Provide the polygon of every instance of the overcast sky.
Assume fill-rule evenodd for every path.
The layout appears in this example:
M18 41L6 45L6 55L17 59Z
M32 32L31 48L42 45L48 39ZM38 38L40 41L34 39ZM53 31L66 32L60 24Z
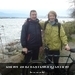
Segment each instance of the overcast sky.
M61 14L65 14L69 13L67 12L70 6L68 0L0 0L0 10L13 10L26 11L28 12L32 9L34 9L41 13L47 13L51 10L53 10L57 12L59 15L59 13Z

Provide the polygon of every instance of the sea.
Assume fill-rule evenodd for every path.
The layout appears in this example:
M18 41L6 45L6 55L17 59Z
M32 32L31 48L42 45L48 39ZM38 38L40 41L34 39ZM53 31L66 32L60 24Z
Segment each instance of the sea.
M14 41L15 40L19 40L20 39L22 26L26 20L26 18L19 19L21 18L17 19L16 18L14 19L0 19L0 44L6 44ZM59 22L64 23L62 22L72 21L74 19L72 18L58 18ZM48 19L46 18L39 18L40 20L45 21Z

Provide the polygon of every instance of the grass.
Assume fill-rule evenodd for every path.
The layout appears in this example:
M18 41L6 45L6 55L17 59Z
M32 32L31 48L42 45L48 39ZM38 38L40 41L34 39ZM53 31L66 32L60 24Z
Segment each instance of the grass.
M68 41L72 41L75 42L75 39L71 37L73 36L70 35L75 34L75 21L70 21L72 22L65 22L62 24L66 33L67 37L68 37Z
M68 42L72 42L75 43L75 39L73 38L68 40L70 41Z

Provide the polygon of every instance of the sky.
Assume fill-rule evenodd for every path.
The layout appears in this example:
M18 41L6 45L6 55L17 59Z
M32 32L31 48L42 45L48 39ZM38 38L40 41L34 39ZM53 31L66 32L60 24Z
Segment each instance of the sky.
M49 11L53 10L57 12L57 14L62 15L67 15L68 14L68 10L70 6L69 2L67 1L69 0L0 0L0 10L4 10L8 11L6 10L11 10L10 12L10 13L14 12L12 11L13 9L15 13L17 11L24 12L24 11L28 13L29 13L30 10L34 9L39 13L43 14L47 14Z

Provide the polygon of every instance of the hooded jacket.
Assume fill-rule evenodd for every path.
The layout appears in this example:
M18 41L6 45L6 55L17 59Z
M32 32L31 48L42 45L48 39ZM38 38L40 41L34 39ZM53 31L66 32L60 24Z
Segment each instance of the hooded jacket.
M61 48L61 41L62 41L62 44L63 46L69 43L67 41L67 36L66 35L63 27L62 26L61 24L60 31L60 37L59 39L58 26L58 20L54 22L56 23L53 25L49 22L48 22L44 31L44 37L43 38L44 42L43 40L44 44L44 45L48 45L48 47L52 50L60 50ZM44 22L40 22L42 29L44 29ZM60 39L61 39L61 40L60 40Z
M42 46L42 40L41 31L41 27L39 23L39 20L37 18L35 21L30 19L29 17L24 24L23 23L21 34L21 44L24 49L25 47L28 48L38 47Z

